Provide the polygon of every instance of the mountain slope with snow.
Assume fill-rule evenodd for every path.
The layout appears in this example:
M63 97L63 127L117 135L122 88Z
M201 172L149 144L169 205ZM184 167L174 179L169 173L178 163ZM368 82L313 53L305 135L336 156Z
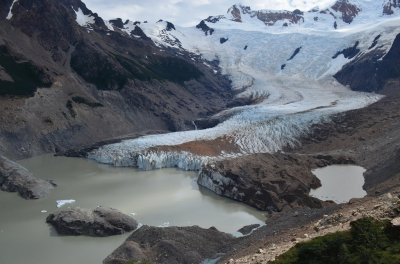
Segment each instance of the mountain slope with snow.
M117 165L131 165L148 169L169 166L178 166L191 170L182 159L194 155L183 153L167 153L154 151L154 147L177 145L195 141L209 142L215 140L223 140L234 146L235 151L227 152L222 150L218 158L254 153L275 152L281 150L285 147L299 144L299 138L307 134L312 125L328 121L332 115L350 110L364 107L380 99L381 95L352 91L338 82L333 76L347 64L362 57L368 57L372 53L378 62L386 56L400 30L398 26L400 21L396 1L340 0L331 7L325 10L314 9L308 12L294 11L252 11L250 8L236 5L229 9L227 16L214 16L202 21L197 27L185 28L176 26L168 28L168 22L160 21L154 24L148 23L136 23L135 27L140 27L143 32L161 47L187 51L210 62L218 61L221 73L229 76L239 97L256 99L257 104L235 108L219 113L216 117L223 122L212 128L140 138L106 146L92 152L89 156L101 162ZM391 4L392 13L387 11L387 4ZM201 161L205 157L197 157Z

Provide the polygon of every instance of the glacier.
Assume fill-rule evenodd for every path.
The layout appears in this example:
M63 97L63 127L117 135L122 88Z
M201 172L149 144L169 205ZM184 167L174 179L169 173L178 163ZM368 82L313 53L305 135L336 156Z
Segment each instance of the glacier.
M237 107L215 114L222 122L213 128L146 136L103 146L89 153L88 157L102 163L111 164L115 166L131 166L146 170L170 167L176 167L186 170L200 170L202 165L210 161L256 153L274 153L288 146L292 147L300 144L299 139L309 133L313 125L330 121L333 115L351 110L365 107L381 99L381 95L371 93L355 92L337 82L333 77L343 66L357 57L347 58L343 55L335 56L337 52L353 46L358 42L359 56L373 51L369 48L379 34L378 49L383 55L388 52L396 36L400 32L398 16L384 16L377 13L377 3L359 0L363 12L350 24L340 22L337 30L333 28L333 21L328 14L315 22L311 13L305 13L303 23L286 27L279 24L267 27L263 22L246 14L241 14L244 22L238 23L226 18L215 23L205 22L210 28L216 29L211 36L195 27L181 27L175 26L176 30L167 31L165 21L135 25L140 27L160 48L167 47L188 51L206 61L218 60L222 74L229 76L234 90L239 91L238 97L260 98L257 104ZM167 151L157 147L178 145L195 141L210 141L221 138L230 138L238 151L211 157L198 155L185 151ZM132 29L133 25L131 21L125 25L127 30ZM220 38L229 39L221 44ZM301 50L290 59L296 50Z

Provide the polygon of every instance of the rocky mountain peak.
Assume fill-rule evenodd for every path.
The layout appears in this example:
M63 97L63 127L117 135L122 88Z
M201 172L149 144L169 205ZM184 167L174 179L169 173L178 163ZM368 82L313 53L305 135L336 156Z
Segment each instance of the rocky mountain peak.
M335 11L341 13L342 17L342 19L345 23L349 23L349 25L358 14L361 10L358 6L349 2L349 0L338 0L331 8Z
M237 22L243 22L243 15L248 15L252 18L255 18L261 21L268 26L274 25L276 22L285 20L292 24L296 24L304 21L303 12L297 9L293 11L288 11L284 10L282 11L276 10L278 11L272 10L258 10L256 11L251 9L251 7L238 4L236 4L228 9L227 13L231 20Z
M400 0L387 0L383 5L383 14L388 15L392 15L394 13L394 9L400 7Z
M234 5L228 9L227 14L231 16L231 20L237 22L242 22L242 14L250 14L252 11L250 7L239 4L236 4Z

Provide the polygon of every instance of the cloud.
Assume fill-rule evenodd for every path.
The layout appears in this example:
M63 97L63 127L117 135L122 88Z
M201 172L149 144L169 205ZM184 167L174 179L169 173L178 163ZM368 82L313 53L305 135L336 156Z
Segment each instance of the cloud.
M106 0L83 0L89 8L104 18L109 19L118 17L125 19L144 21L144 20L155 21L162 19L167 20L182 26L192 26L196 24L201 20L211 15L216 15L225 14L229 7L238 2L250 6L255 10L260 9L271 9L278 10L280 9L293 10L297 8L303 10L308 10L318 5L323 8L328 6L334 2L334 0L241 0L159 0L116 0L112 1Z

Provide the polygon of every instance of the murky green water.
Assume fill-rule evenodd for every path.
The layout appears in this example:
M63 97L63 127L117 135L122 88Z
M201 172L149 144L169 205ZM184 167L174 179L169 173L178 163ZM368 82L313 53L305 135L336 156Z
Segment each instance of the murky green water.
M57 210L56 201L60 200L75 199L76 203L63 207L76 206L87 208L94 208L99 205L112 207L129 214L134 213L136 218L140 223L154 226L169 225L185 226L190 225L198 225L206 228L214 226L223 231L233 233L242 226L257 223L263 223L264 218L261 212L230 200L220 197L198 187L196 181L197 177L195 173L181 171L172 169L144 172L129 168L115 168L98 164L90 160L59 157L48 155L25 160L20 162L36 175L46 179L56 180L58 186L47 199L32 201L26 201L14 194L0 192L0 264L63 264L80 263L84 264L99 263L125 240L128 235L103 238L77 237L58 237L45 222L46 215ZM42 213L43 209L49 213Z

